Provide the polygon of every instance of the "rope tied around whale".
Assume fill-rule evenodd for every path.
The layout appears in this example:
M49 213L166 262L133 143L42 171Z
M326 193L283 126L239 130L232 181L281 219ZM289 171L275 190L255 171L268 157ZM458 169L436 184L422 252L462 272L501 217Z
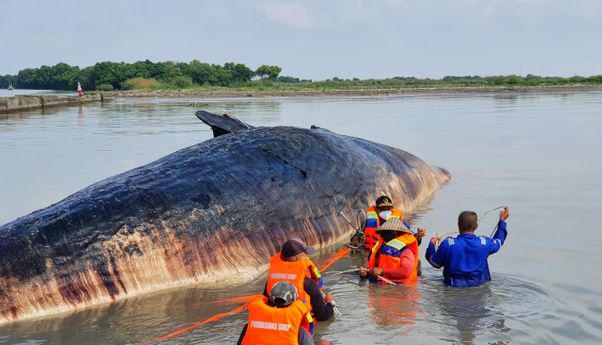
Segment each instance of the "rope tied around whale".
M167 340L171 338L179 336L187 332L201 327L209 323L220 320L225 317L245 311L250 303L256 298L262 295L249 295L245 296L235 297L216 301L213 303L236 302L244 301L245 303L231 310L217 314L191 325L184 327L167 334L158 337L159 340ZM349 253L349 247L345 246L324 264L319 270L323 272L332 266L335 262L344 257ZM341 314L338 309L335 312L339 317Z
M355 231L346 247L353 249L363 248L365 239L364 227L367 215L365 210L362 209L357 211L356 218L356 224L352 223L345 215L342 211L339 214L351 228Z
M247 309L249 302L261 295L249 295L237 297L229 298L213 302L217 303L238 302L242 301L246 302L243 305L226 312L215 315L197 323L180 329L168 334L158 337L162 340L166 340L178 336L191 330L199 328L206 324L216 321L228 316L242 312ZM335 263L342 258L349 254L350 249L356 249L363 246L363 229L361 229L362 224L365 222L366 214L364 210L358 210L356 217L357 224L353 224L342 212L339 213L350 227L354 229L354 234L351 239L356 238L360 241L359 245L355 246L348 244L340 250L324 264L319 269L320 272L324 272L330 268ZM335 313L339 316L342 314L336 308Z

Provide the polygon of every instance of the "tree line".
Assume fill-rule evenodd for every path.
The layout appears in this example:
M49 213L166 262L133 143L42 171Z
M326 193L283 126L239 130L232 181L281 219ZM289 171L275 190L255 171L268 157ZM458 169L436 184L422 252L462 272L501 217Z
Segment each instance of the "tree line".
M28 68L20 71L15 75L0 76L0 88L7 88L9 84L22 89L75 90L79 81L85 90L96 90L109 91L115 89L189 89L208 86L229 87L247 87L265 90L288 88L321 89L368 89L425 87L429 88L448 87L493 87L506 86L510 87L587 84L602 84L602 75L586 77L579 76L567 77L548 76L544 77L530 74L523 76L512 75L498 76L449 76L439 79L407 77L397 77L382 79L369 79L361 80L357 78L347 79L335 78L319 81L306 80L288 76L280 76L281 67L273 65L263 65L254 70L243 64L230 62L223 65L205 63L195 60L188 63L167 61L163 62L153 62L146 60L133 63L99 62L92 66L81 68L64 63L36 68Z
M279 66L263 65L253 70L243 64L230 62L223 65L205 63L195 60L187 63L167 61L163 62L154 62L147 60L132 63L104 61L91 66L82 68L61 62L53 66L42 66L38 68L29 68L21 70L15 75L8 75L0 76L0 88L5 88L10 84L17 88L28 89L75 90L79 81L83 88L89 90L94 90L102 86L106 89L121 89L136 86L136 83L127 83L128 80L154 80L160 85L165 85L180 88L199 86L232 86L241 85L250 81L254 78L267 79L276 79L282 70Z

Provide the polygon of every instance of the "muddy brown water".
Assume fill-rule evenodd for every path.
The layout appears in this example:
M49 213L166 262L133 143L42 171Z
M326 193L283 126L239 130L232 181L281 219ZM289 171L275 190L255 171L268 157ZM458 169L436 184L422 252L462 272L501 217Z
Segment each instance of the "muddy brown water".
M602 92L524 95L438 94L385 97L346 97L254 99L125 99L107 104L0 115L0 224L48 205L96 181L155 160L178 149L211 138L211 131L193 116L196 109L231 113L251 124L260 126L289 125L307 127L313 125L405 149L430 163L450 170L454 179L434 196L432 201L410 214L411 225L427 228L428 234L455 229L456 215L465 208L481 212L503 204L510 204L509 237L504 248L490 259L493 282L477 288L455 289L442 287L439 271L423 265L423 277L415 287L374 286L360 281L353 275L325 276L325 287L335 295L343 317L317 325L317 334L337 344L460 343L530 344L596 344L602 342L602 276L598 251L600 241L598 216L602 213L602 135ZM0 326L0 344L132 344L157 342L159 337L240 305L219 300L261 292L264 281L259 279L243 285L211 289L190 287L147 294L76 312ZM232 315L163 342L167 344L210 344L235 343L247 314ZM339 271L362 263L361 254L341 258L329 271ZM495 213L481 220L481 233L489 234L496 221ZM339 248L323 249L314 259L318 264L326 262Z

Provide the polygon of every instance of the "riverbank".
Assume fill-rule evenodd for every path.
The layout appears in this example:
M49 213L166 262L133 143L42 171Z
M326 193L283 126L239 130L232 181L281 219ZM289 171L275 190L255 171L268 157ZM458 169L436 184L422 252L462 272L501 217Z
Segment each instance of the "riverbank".
M106 102L113 99L130 98L233 98L254 97L258 98L281 97L376 96L386 96L420 94L496 94L559 93L602 91L602 85L563 85L561 86L530 86L512 87L508 86L492 87L423 87L369 88L322 89L296 88L274 89L238 88L215 88L184 90L141 90L102 92L91 92L81 97L75 96L40 95L19 95L7 97L0 97L0 113L6 113L59 106L67 106L93 102Z
M578 92L597 91L602 91L602 85L565 85L561 86L495 87L432 87L418 88L414 87L400 88L378 88L336 89L312 89L296 88L272 90L268 89L262 90L241 88L237 89L229 88L218 88L199 90L155 90L151 91L137 90L112 92L113 97L118 98L219 98L260 97L311 97L334 96L380 96L414 94L435 94L504 93L510 94L537 93Z

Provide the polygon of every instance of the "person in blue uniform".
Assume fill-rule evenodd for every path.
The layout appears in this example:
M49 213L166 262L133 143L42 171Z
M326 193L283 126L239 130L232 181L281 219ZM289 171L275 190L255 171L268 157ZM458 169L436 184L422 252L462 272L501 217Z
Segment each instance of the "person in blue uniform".
M448 286L457 287L466 287L477 286L491 280L487 259L489 255L493 254L500 250L507 236L507 226L506 221L509 216L509 208L505 207L500 213L497 229L492 238L485 236L478 236L474 233L478 226L476 213L472 211L463 211L458 218L459 235L455 238L449 237L443 240L435 236L431 239L425 255L428 262L435 268L443 268L444 283ZM438 249L434 248L439 245Z

